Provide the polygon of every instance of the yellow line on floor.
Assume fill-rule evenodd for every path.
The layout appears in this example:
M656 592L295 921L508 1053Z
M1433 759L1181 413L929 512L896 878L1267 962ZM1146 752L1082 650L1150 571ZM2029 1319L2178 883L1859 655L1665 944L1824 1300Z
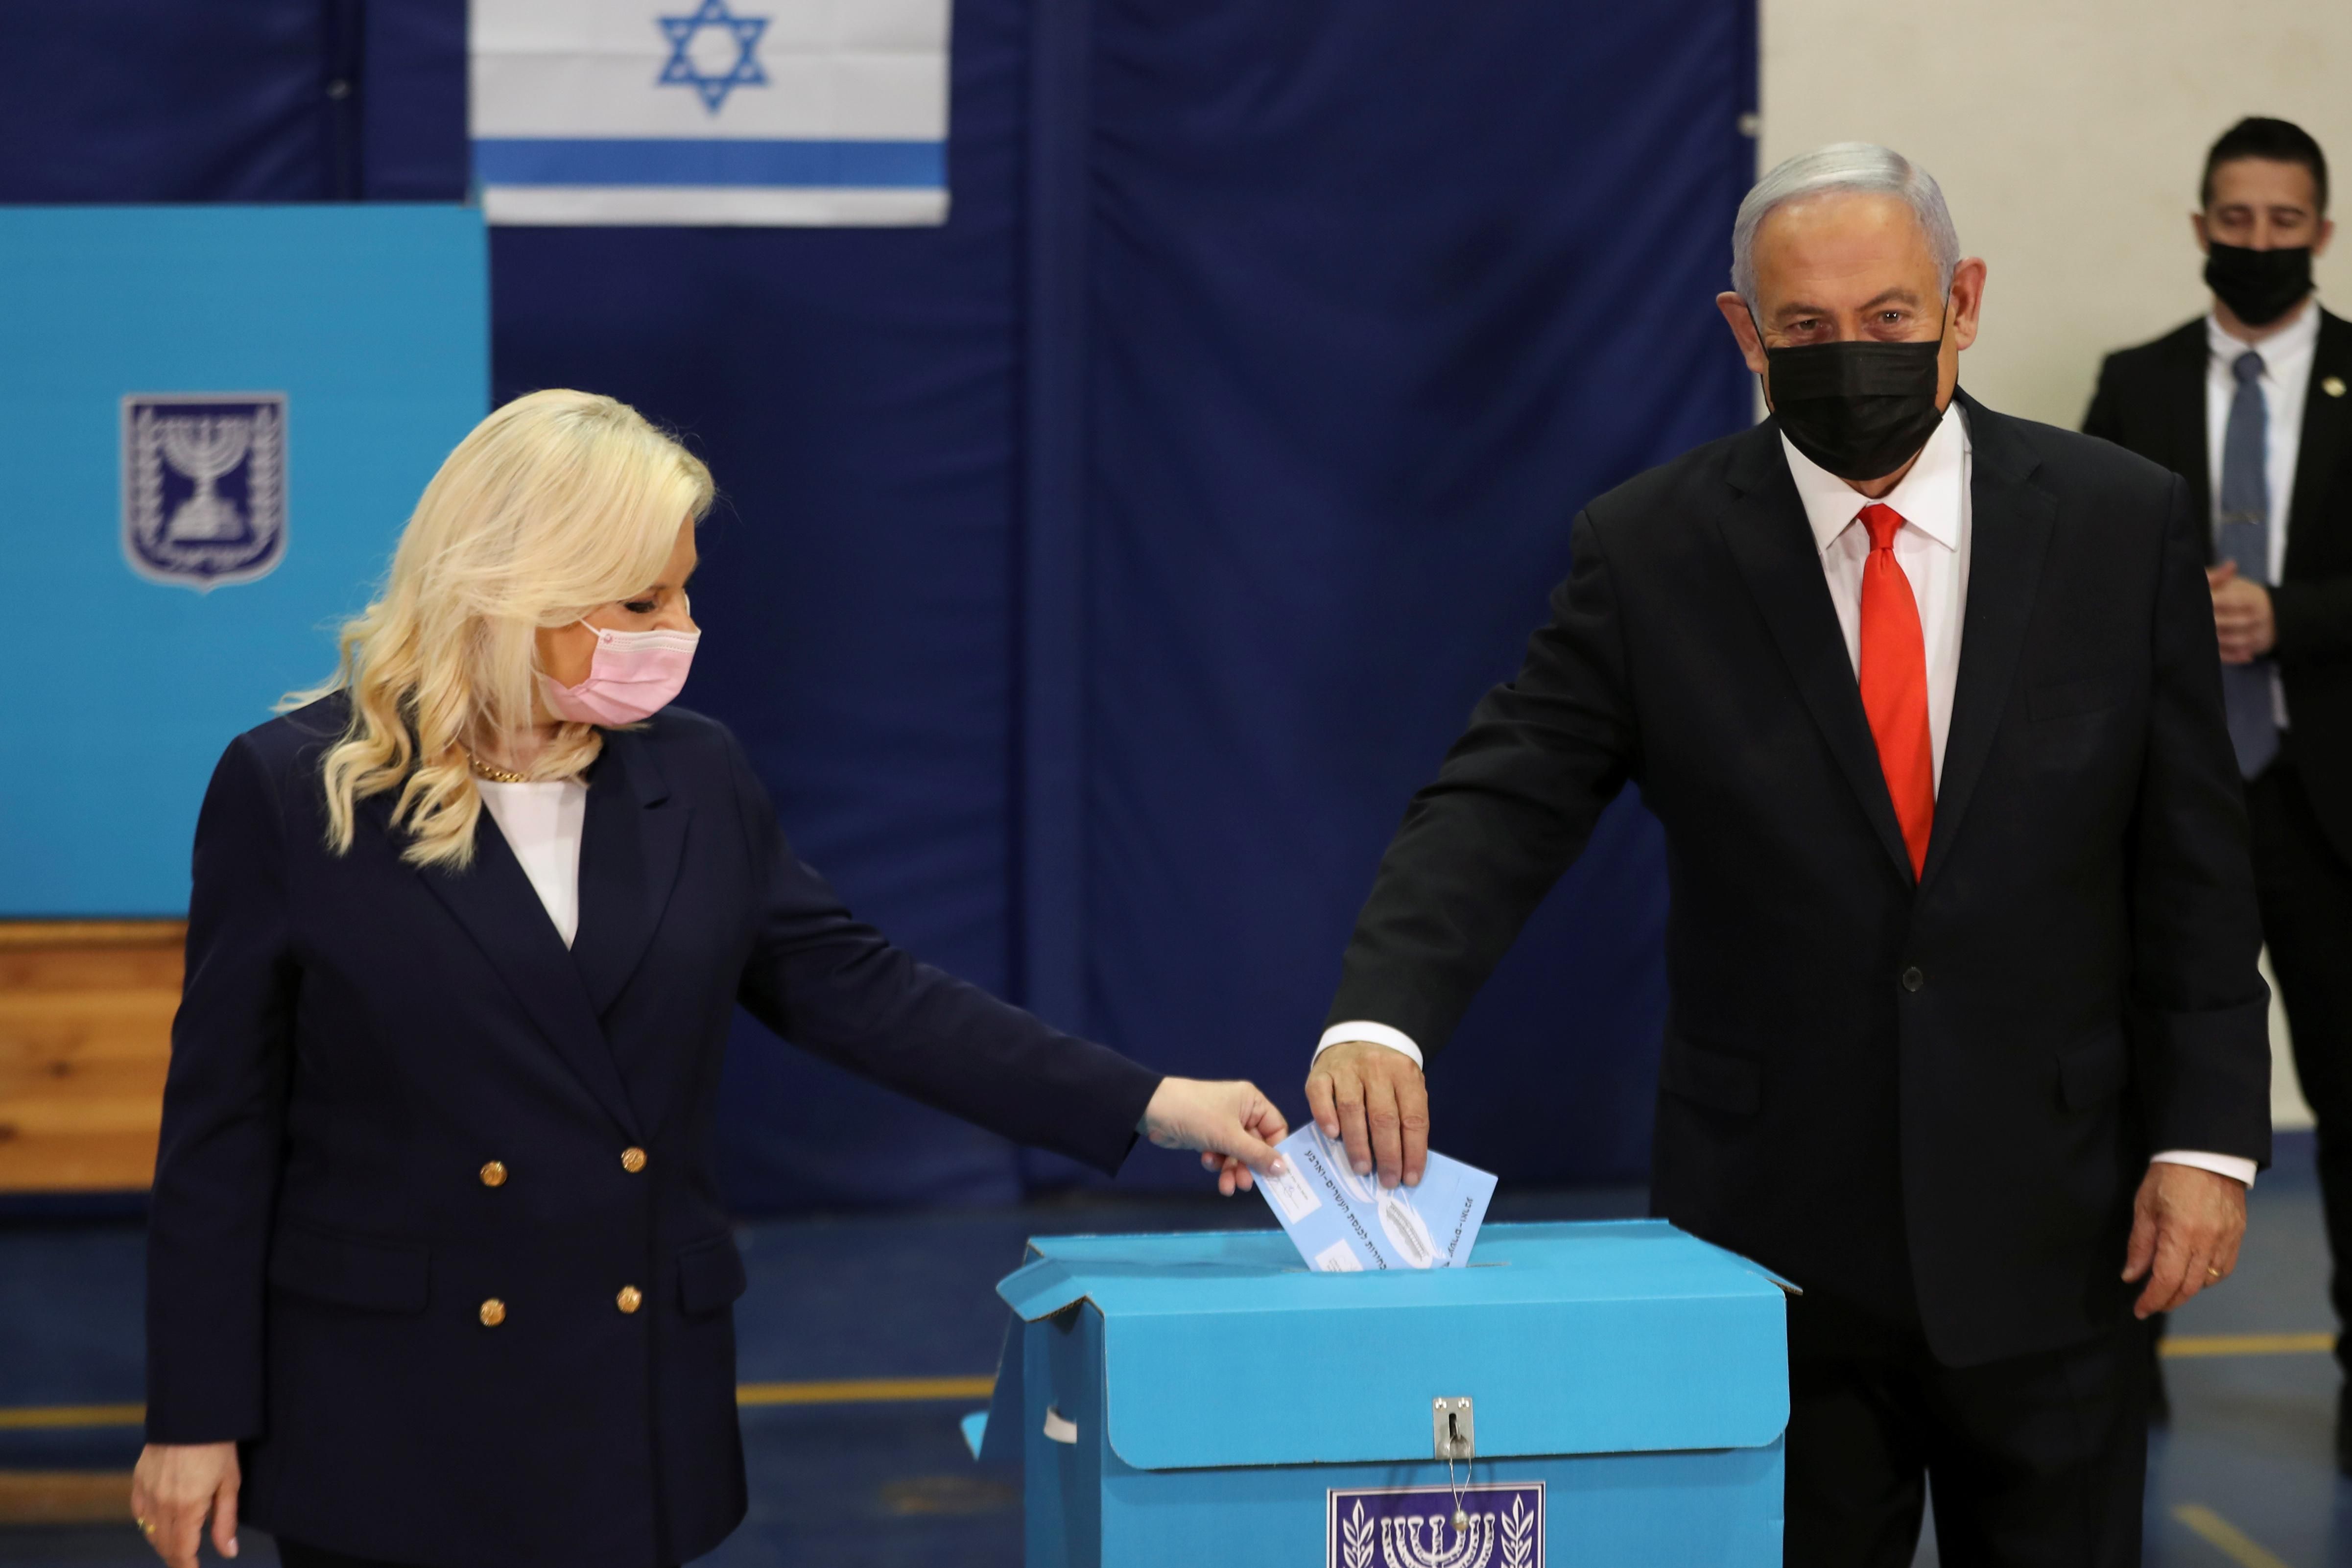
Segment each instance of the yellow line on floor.
M737 1389L739 1406L765 1406L873 1404L989 1398L993 1389L992 1376L843 1380L742 1384ZM37 1407L0 1407L0 1430L89 1428L141 1425L145 1415L142 1405L116 1405Z
M989 1398L994 1383L991 1376L893 1378L742 1384L738 1386L738 1405L746 1407L874 1404ZM2225 1357L2326 1352L2333 1349L2336 1336L2323 1332L2251 1335L2168 1335L2162 1344L2167 1358ZM0 1430L59 1429L137 1426L143 1420L143 1406L133 1404L37 1407L0 1407Z
M895 1378L742 1384L737 1389L740 1407L873 1404L989 1398L994 1380L987 1375L961 1377ZM2163 1342L2163 1353L2168 1357L2218 1357L2326 1352L2334 1347L2335 1337L2327 1332L2260 1335L2169 1335ZM144 1419L142 1405L122 1405L0 1408L0 1430L59 1429L137 1426Z
M144 1407L139 1404L68 1406L0 1408L0 1430L17 1429L95 1427L140 1425L144 1419Z
M2324 1332L2230 1335L2168 1335L2162 1342L2162 1354L2168 1358L2185 1357L2233 1356L2330 1352L2336 1346L2336 1335Z
M992 1394L994 1379L990 1376L970 1377L898 1378L821 1382L747 1384L738 1386L738 1406L886 1403L957 1399L986 1399Z
M2288 1568L2283 1560L2259 1544L2204 1504L2180 1504L2172 1510L2173 1518L2242 1568Z

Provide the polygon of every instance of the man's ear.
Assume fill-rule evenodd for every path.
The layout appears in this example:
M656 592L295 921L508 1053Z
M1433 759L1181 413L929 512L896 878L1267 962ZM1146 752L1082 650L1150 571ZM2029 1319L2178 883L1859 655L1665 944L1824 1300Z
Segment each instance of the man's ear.
M2201 210L2190 213L2192 229L2200 251L2210 255L2210 242L2205 214Z
M1755 321L1741 296L1735 291L1726 291L1717 296L1717 302L1739 347L1748 369L1759 375L1764 374L1767 367L1765 353Z
M2332 238L2336 226L2332 219L2323 217L2319 223L2316 237L2311 248L2315 259L2324 255Z
M1958 263L1954 271L1951 286L1952 331L1956 348L1964 350L1972 344L1978 333L1987 274L1986 263L1980 258L1968 258Z

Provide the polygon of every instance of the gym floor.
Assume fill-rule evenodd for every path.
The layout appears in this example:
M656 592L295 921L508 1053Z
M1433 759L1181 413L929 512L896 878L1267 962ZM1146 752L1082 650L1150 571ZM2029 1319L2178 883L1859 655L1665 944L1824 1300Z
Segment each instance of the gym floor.
M745 1527L703 1563L710 1568L758 1568L822 1562L847 1568L1015 1568L1022 1558L1017 1478L976 1468L967 1458L955 1421L983 1404L1005 1317L991 1289L1033 1234L1250 1226L1271 1223L1255 1199L1038 1205L1015 1211L766 1222L741 1228L752 1288L737 1309L751 1505ZM2331 1457L2337 1381L2329 1357L2325 1255L2308 1134L2288 1134L2252 1198L2252 1223L2237 1279L2178 1314L2167 1370L2175 1418L2152 1438L2146 1563L2170 1568L2352 1568L2352 1484L2338 1479ZM47 1217L0 1223L0 1563L41 1568L152 1563L121 1510L139 1439L142 1231L135 1221ZM1611 1217L1641 1213L1640 1192L1513 1193L1497 1196L1493 1220ZM247 1531L242 1565L276 1563L264 1537Z

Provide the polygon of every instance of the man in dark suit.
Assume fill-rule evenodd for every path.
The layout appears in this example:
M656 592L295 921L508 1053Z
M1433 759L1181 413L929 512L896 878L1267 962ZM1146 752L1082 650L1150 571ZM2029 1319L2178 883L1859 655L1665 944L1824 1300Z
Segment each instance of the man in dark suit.
M2138 1563L2147 1356L2135 1314L2168 1309L2231 1272L2242 1230L2244 1180L2268 1153L2266 1004L2239 783L2224 724L2200 520L2181 479L2106 444L2000 415L1957 392L1958 353L1975 339L1986 268L1963 258L1934 180L1887 149L1847 143L1789 160L1742 203L1724 313L1776 413L1758 428L1699 448L1592 501L1573 523L1574 564L1515 680L1490 692L1391 845L1355 931L1307 1094L1318 1121L1386 1182L1419 1176L1428 1110L1416 1055L1435 1049L1620 787L1633 780L1669 836L1671 1011L1654 1133L1654 1210L1791 1279L1787 1560L1811 1568L1910 1563L1929 1476L1947 1561L2117 1565Z
M2324 310L2312 296L2310 263L2330 242L2326 158L2311 136L2285 121L2250 118L2229 130L2209 152L2194 226L2213 294L2210 311L2161 338L2107 358L2084 427L2182 475L2197 518L2210 522L2210 579L2232 739L2246 785L2259 907L2291 1029L2296 1069L2317 1120L2321 1186L2332 1253L2339 1264L2333 1292L2339 1321L2352 1321L2352 1285L2340 1266L2352 1252L2352 324ZM2352 1473L2352 1410L2339 1409L2338 1465Z

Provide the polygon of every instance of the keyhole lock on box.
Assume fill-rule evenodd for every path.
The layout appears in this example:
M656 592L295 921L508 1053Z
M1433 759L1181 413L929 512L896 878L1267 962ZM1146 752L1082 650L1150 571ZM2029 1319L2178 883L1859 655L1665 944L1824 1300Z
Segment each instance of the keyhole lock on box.
M1433 1416L1434 1457L1440 1462L1475 1460L1475 1453L1473 1400L1469 1396L1433 1398Z

